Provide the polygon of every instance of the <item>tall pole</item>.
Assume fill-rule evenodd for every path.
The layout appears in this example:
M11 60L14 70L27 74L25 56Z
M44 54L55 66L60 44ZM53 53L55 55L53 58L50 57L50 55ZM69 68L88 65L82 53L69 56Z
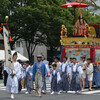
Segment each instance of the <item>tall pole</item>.
M93 63L95 63L95 58L94 49L95 51L94 46L94 41L93 43Z
M74 25L75 23L75 16L76 12L75 11L75 7L74 10Z
M61 45L61 63L63 60L63 45Z

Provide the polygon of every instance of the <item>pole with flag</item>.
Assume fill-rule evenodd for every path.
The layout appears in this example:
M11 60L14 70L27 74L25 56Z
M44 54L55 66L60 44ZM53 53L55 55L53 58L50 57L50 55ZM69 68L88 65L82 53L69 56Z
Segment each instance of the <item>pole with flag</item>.
M9 31L5 28L7 27L3 26L3 31L4 41L5 53L5 57L6 67L10 68L10 69L14 70L14 67L12 57L10 45L9 40Z

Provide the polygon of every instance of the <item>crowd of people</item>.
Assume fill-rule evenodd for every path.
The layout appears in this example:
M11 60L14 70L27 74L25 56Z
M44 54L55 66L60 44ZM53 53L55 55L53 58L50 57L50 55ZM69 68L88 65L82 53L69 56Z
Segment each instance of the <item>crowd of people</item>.
M50 63L45 58L43 55L37 55L37 62L36 62L33 64L28 61L23 63L21 60L17 60L17 53L16 51L13 55L13 58L14 70L9 69L11 68L6 67L6 65L4 62L4 69L3 67L4 77L4 85L6 86L6 90L10 93L11 93L11 99L14 99L14 94L16 93L20 93L22 88L26 88L26 90L25 94L29 94L34 90L36 91L36 95L37 97L41 97L42 95L42 93L46 93L46 77L48 76L50 77L51 89L51 94L55 94L56 91L58 93L56 94L66 93L70 91L74 91L75 93L79 93L85 89L86 84L86 82L89 88L89 91L91 91L93 85L96 85L96 87L100 87L100 69L99 65L95 63L96 64L91 63L92 58L88 58L87 61L85 56L83 56L81 57L81 61L77 63L77 59L73 57L70 57L69 59L65 56L64 58L63 56L63 61L61 64L59 57L55 57L54 60L54 62ZM1 67L0 70L1 72Z

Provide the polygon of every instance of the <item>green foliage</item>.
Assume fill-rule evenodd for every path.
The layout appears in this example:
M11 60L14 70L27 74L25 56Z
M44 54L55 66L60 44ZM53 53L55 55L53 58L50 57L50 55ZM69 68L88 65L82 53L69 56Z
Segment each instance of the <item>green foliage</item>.
M5 21L4 18L7 14L9 17L9 25L12 35L14 41L16 41L21 38L26 41L26 45L29 57L30 58L31 58L35 48L37 44L39 45L44 44L48 47L49 47L51 51L55 53L60 45L60 39L61 25L64 24L68 29L68 34L73 34L74 18L74 9L70 8L71 9L62 8L60 7L61 5L66 3L65 0L0 0L0 21L1 23ZM100 16L96 15L94 17L91 13L87 19L87 12L83 10L82 12L84 16L83 16L86 21L90 23L94 22L95 23L99 22L100 18Z

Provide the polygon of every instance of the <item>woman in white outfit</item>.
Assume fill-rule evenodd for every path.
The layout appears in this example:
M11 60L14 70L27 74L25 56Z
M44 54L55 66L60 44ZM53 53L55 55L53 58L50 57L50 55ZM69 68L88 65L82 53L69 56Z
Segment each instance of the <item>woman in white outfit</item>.
M80 80L81 89L84 90L85 86L86 73L85 63L86 65L87 61L85 61L86 57L84 56L81 57L82 60L81 65L82 63L82 67L83 73L81 81Z
M91 91L92 90L92 86L93 76L93 63L92 65L91 60L93 59L89 58L88 57L87 62L85 65L86 73L88 77L89 85L89 90Z
M17 59L17 53L16 51L13 55L13 58L14 70L12 70L8 68L7 69L8 76L6 89L7 91L7 92L11 93L11 99L14 99L14 93L18 93L18 80L20 68L20 64L16 61Z

